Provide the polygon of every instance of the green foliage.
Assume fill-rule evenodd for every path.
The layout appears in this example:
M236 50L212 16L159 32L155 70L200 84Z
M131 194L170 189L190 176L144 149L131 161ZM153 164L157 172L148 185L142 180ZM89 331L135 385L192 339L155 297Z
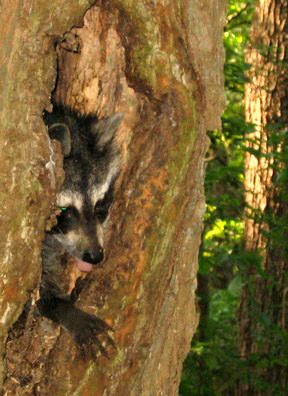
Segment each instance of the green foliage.
M287 390L281 381L272 383L264 373L275 371L281 379L281 370L288 370L288 342L287 319L282 317L287 290L282 290L279 284L279 273L268 266L264 267L261 252L248 252L243 249L244 199L243 192L244 154L248 150L256 159L266 158L273 173L273 186L270 191L274 201L269 202L264 213L254 209L250 215L255 223L268 225L261 230L267 241L266 249L274 256L274 260L287 263L288 255L287 243L288 227L288 215L287 211L288 195L287 185L288 181L288 114L282 116L281 123L276 117L266 126L268 150L264 153L255 144L249 148L244 147L244 134L249 136L249 132L254 132L254 125L245 123L243 102L244 84L247 80L244 73L250 66L244 62L244 49L247 42L254 5L254 1L229 0L228 22L224 35L224 43L226 50L225 74L226 78L227 109L222 119L224 129L210 132L211 144L207 160L208 164L205 184L207 207L203 240L201 249L198 288L199 304L202 312L198 331L193 340L190 354L185 362L182 381L180 388L180 396L215 396L236 394L237 384L240 380L256 392L273 396L283 396L287 394ZM253 321L253 327L250 336L258 347L258 353L250 353L243 359L238 355L236 342L237 338L237 308L241 291L244 285L247 291L248 312ZM260 280L265 285L267 294L273 295L272 304L263 309L263 302L257 298L257 286ZM270 62L275 63L275 48L257 48ZM277 70L287 70L287 66L280 62L277 66ZM249 141L260 144L254 136ZM282 314L281 329L278 321Z
M287 321L285 308L288 292L283 285L287 284L288 276L279 284L279 269L275 268L275 260L287 266L288 256L287 240L288 232L288 166L288 114L282 114L281 123L276 115L266 127L268 149L264 152L257 148L261 139L248 134L254 132L254 126L245 122L243 100L244 93L245 73L250 67L244 60L245 45L248 41L249 29L253 15L254 1L229 0L228 21L224 35L224 43L226 51L225 75L226 79L227 108L222 118L223 129L209 132L211 143L207 159L208 164L205 184L207 208L205 219L205 227L199 261L198 295L201 314L199 329L193 340L190 353L184 364L183 376L180 388L180 396L210 396L235 395L238 381L248 384L250 390L269 396L287 396L287 389L281 378L281 372L288 372L288 340ZM274 263L264 262L261 251L245 251L243 247L244 205L243 179L244 167L244 154L248 151L258 159L267 159L273 175L273 185L268 192L271 198L264 213L252 208L250 216L257 225L266 224L260 229L266 239L266 249L273 258ZM248 353L244 359L238 355L236 342L238 329L237 310L242 289L247 291L247 312L253 320L250 337L258 348L257 353ZM277 53L274 48L257 46L258 51L275 65ZM260 281L265 287L265 292L270 295L269 305L265 307L256 292ZM287 64L277 63L276 72L285 71L287 80ZM270 381L265 373L277 372L278 381ZM253 143L253 147L246 148L244 144L244 136Z
M239 269L246 262L254 258L245 256L243 249L243 213L244 135L247 130L253 130L253 126L245 124L243 98L244 94L245 72L249 66L244 61L244 50L248 37L253 11L253 1L244 2L237 0L230 0L228 11L228 22L224 35L224 43L226 51L225 75L226 81L227 108L222 118L223 129L209 132L211 143L207 159L208 163L205 182L206 204L205 228L199 261L200 265L199 274L199 303L202 311L201 320L198 332L193 340L190 353L184 365L182 382L180 388L180 396L215 396L233 393L237 381L245 370L245 363L238 357L236 344L237 332L237 309L242 283ZM205 282L204 293L201 293L201 283Z
M236 348L231 342L231 338L236 338L236 312L241 284L240 278L236 277L230 283L227 289L219 290L215 291L211 297L210 312L209 318L206 325L209 329L209 333L207 341L201 341L198 334L191 348L191 352L185 362L182 381L180 388L180 396L215 396L222 395L224 391L235 388L235 382L238 377L242 362L238 359Z
M200 260L200 272L210 268L212 290L215 285L215 279L219 278L223 272L230 272L229 282L236 275L242 252L244 194L243 196L244 164L244 134L248 131L254 131L253 125L247 125L244 118L244 107L243 103L244 93L244 84L247 80L245 72L249 66L244 61L244 55L245 45L249 37L249 30L253 14L254 1L229 0L226 28L224 34L224 44L226 52L226 60L224 69L225 77L225 86L227 98L227 108L222 118L222 131L218 130L209 132L211 143L208 157L209 160L206 173L205 187L207 207L205 222L204 240Z

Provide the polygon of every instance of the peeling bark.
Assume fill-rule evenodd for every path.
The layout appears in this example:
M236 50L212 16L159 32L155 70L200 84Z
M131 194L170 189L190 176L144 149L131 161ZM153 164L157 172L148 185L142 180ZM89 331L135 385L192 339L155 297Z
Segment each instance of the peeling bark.
M81 8L81 4L74 10L58 10L62 28L58 27L58 19L54 21L56 10L49 4L50 15L45 14L45 6L39 8L41 34L30 31L31 40L37 44L38 71L32 103L27 103L27 115L38 109L37 128L44 128L41 122L41 110L47 105L48 91L52 89L53 72L52 46L46 32L58 37L58 77L54 100L84 113L96 112L100 118L120 110L125 116L118 138L123 154L123 167L106 237L106 257L102 267L89 274L78 305L84 309L106 320L115 330L116 351L110 350L111 361L100 356L96 363L81 360L70 336L46 319L34 317L29 305L10 333L6 353L7 375L4 385L4 395L177 395L182 365L198 321L195 302L197 259L204 209L203 184L203 161L207 145L206 128L218 127L223 105L223 54L221 35L223 26L224 4L221 9L211 1L209 5L181 3L148 3L117 0L110 4L95 6L86 12L83 24L77 21L63 42L58 36L74 24L71 19ZM49 146L44 132L36 139L32 120L25 127L28 145L36 140L38 144L28 160L29 167L42 152L46 159L39 164L39 171L44 172L41 180L38 172L34 178L43 182L36 190L26 183L24 192L16 197L25 207L24 213L34 226L29 237L20 246L29 246L34 258L30 263L28 275L30 282L23 276L27 272L22 260L17 278L8 274L14 288L23 287L21 302L13 295L14 312L10 320L5 321L4 335L23 309L23 304L27 299L26 291L36 286L39 275L40 262L39 257L44 224L55 190L48 172L43 170L50 157ZM43 207L27 211L27 202L32 190ZM12 228L13 244L17 247L17 233L24 233L19 222ZM31 25L36 6L31 0L32 10L25 21ZM14 147L6 169L13 169ZM11 263L21 263L12 249ZM24 29L16 19L17 27L13 37ZM17 9L7 5L14 18ZM43 60L43 46L49 55ZM44 69L50 73L43 82ZM18 177L24 177L26 170L22 170Z

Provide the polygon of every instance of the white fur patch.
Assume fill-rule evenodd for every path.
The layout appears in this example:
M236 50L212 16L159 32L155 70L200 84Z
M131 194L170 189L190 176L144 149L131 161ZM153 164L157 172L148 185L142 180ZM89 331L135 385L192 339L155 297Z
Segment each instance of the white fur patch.
M74 192L70 190L67 190L60 193L57 198L57 205L60 207L67 207L72 206L76 208L80 213L83 207L83 199L80 193Z
M98 201L103 199L110 186L112 179L114 178L118 171L119 167L119 160L120 159L116 158L115 159L111 165L109 172L105 181L106 182L99 186L94 186L90 189L89 193L92 205L95 206Z
M100 186L94 187L91 190L89 195L90 195L91 202L93 206L94 207L98 201L103 199L105 195L109 188L109 185L108 180L106 183Z
M103 225L101 224L97 223L96 229L97 239L98 237L98 242L102 248L104 245L104 234Z

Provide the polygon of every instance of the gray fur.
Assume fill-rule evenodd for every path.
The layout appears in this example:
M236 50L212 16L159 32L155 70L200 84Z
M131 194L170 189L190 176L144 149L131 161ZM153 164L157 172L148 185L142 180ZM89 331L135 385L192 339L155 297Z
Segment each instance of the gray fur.
M82 355L86 352L92 356L91 343L96 343L101 352L105 354L97 339L96 334L100 332L106 332L110 327L100 319L79 310L73 306L77 292L67 295L63 286L63 257L68 254L83 262L95 264L101 261L103 257L103 228L112 199L114 183L119 172L120 162L120 154L114 138L122 118L122 114L115 114L100 121L95 117L84 118L67 111L56 110L52 113L45 113L44 117L51 138L57 139L61 142L64 158L65 180L57 199L57 204L64 209L59 218L57 226L47 233L44 243L42 256L43 266L42 279L40 287L40 294L41 298L38 302L38 306L42 314L56 322L72 333ZM112 339L106 335L108 342L113 345Z

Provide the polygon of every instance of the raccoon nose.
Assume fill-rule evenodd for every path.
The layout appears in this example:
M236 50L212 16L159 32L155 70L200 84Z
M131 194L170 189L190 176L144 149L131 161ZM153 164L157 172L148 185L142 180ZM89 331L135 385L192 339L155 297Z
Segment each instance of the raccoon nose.
M96 264L103 260L104 256L103 252L103 248L99 246L99 247L92 249L87 249L84 253L82 258L83 260L92 264Z

